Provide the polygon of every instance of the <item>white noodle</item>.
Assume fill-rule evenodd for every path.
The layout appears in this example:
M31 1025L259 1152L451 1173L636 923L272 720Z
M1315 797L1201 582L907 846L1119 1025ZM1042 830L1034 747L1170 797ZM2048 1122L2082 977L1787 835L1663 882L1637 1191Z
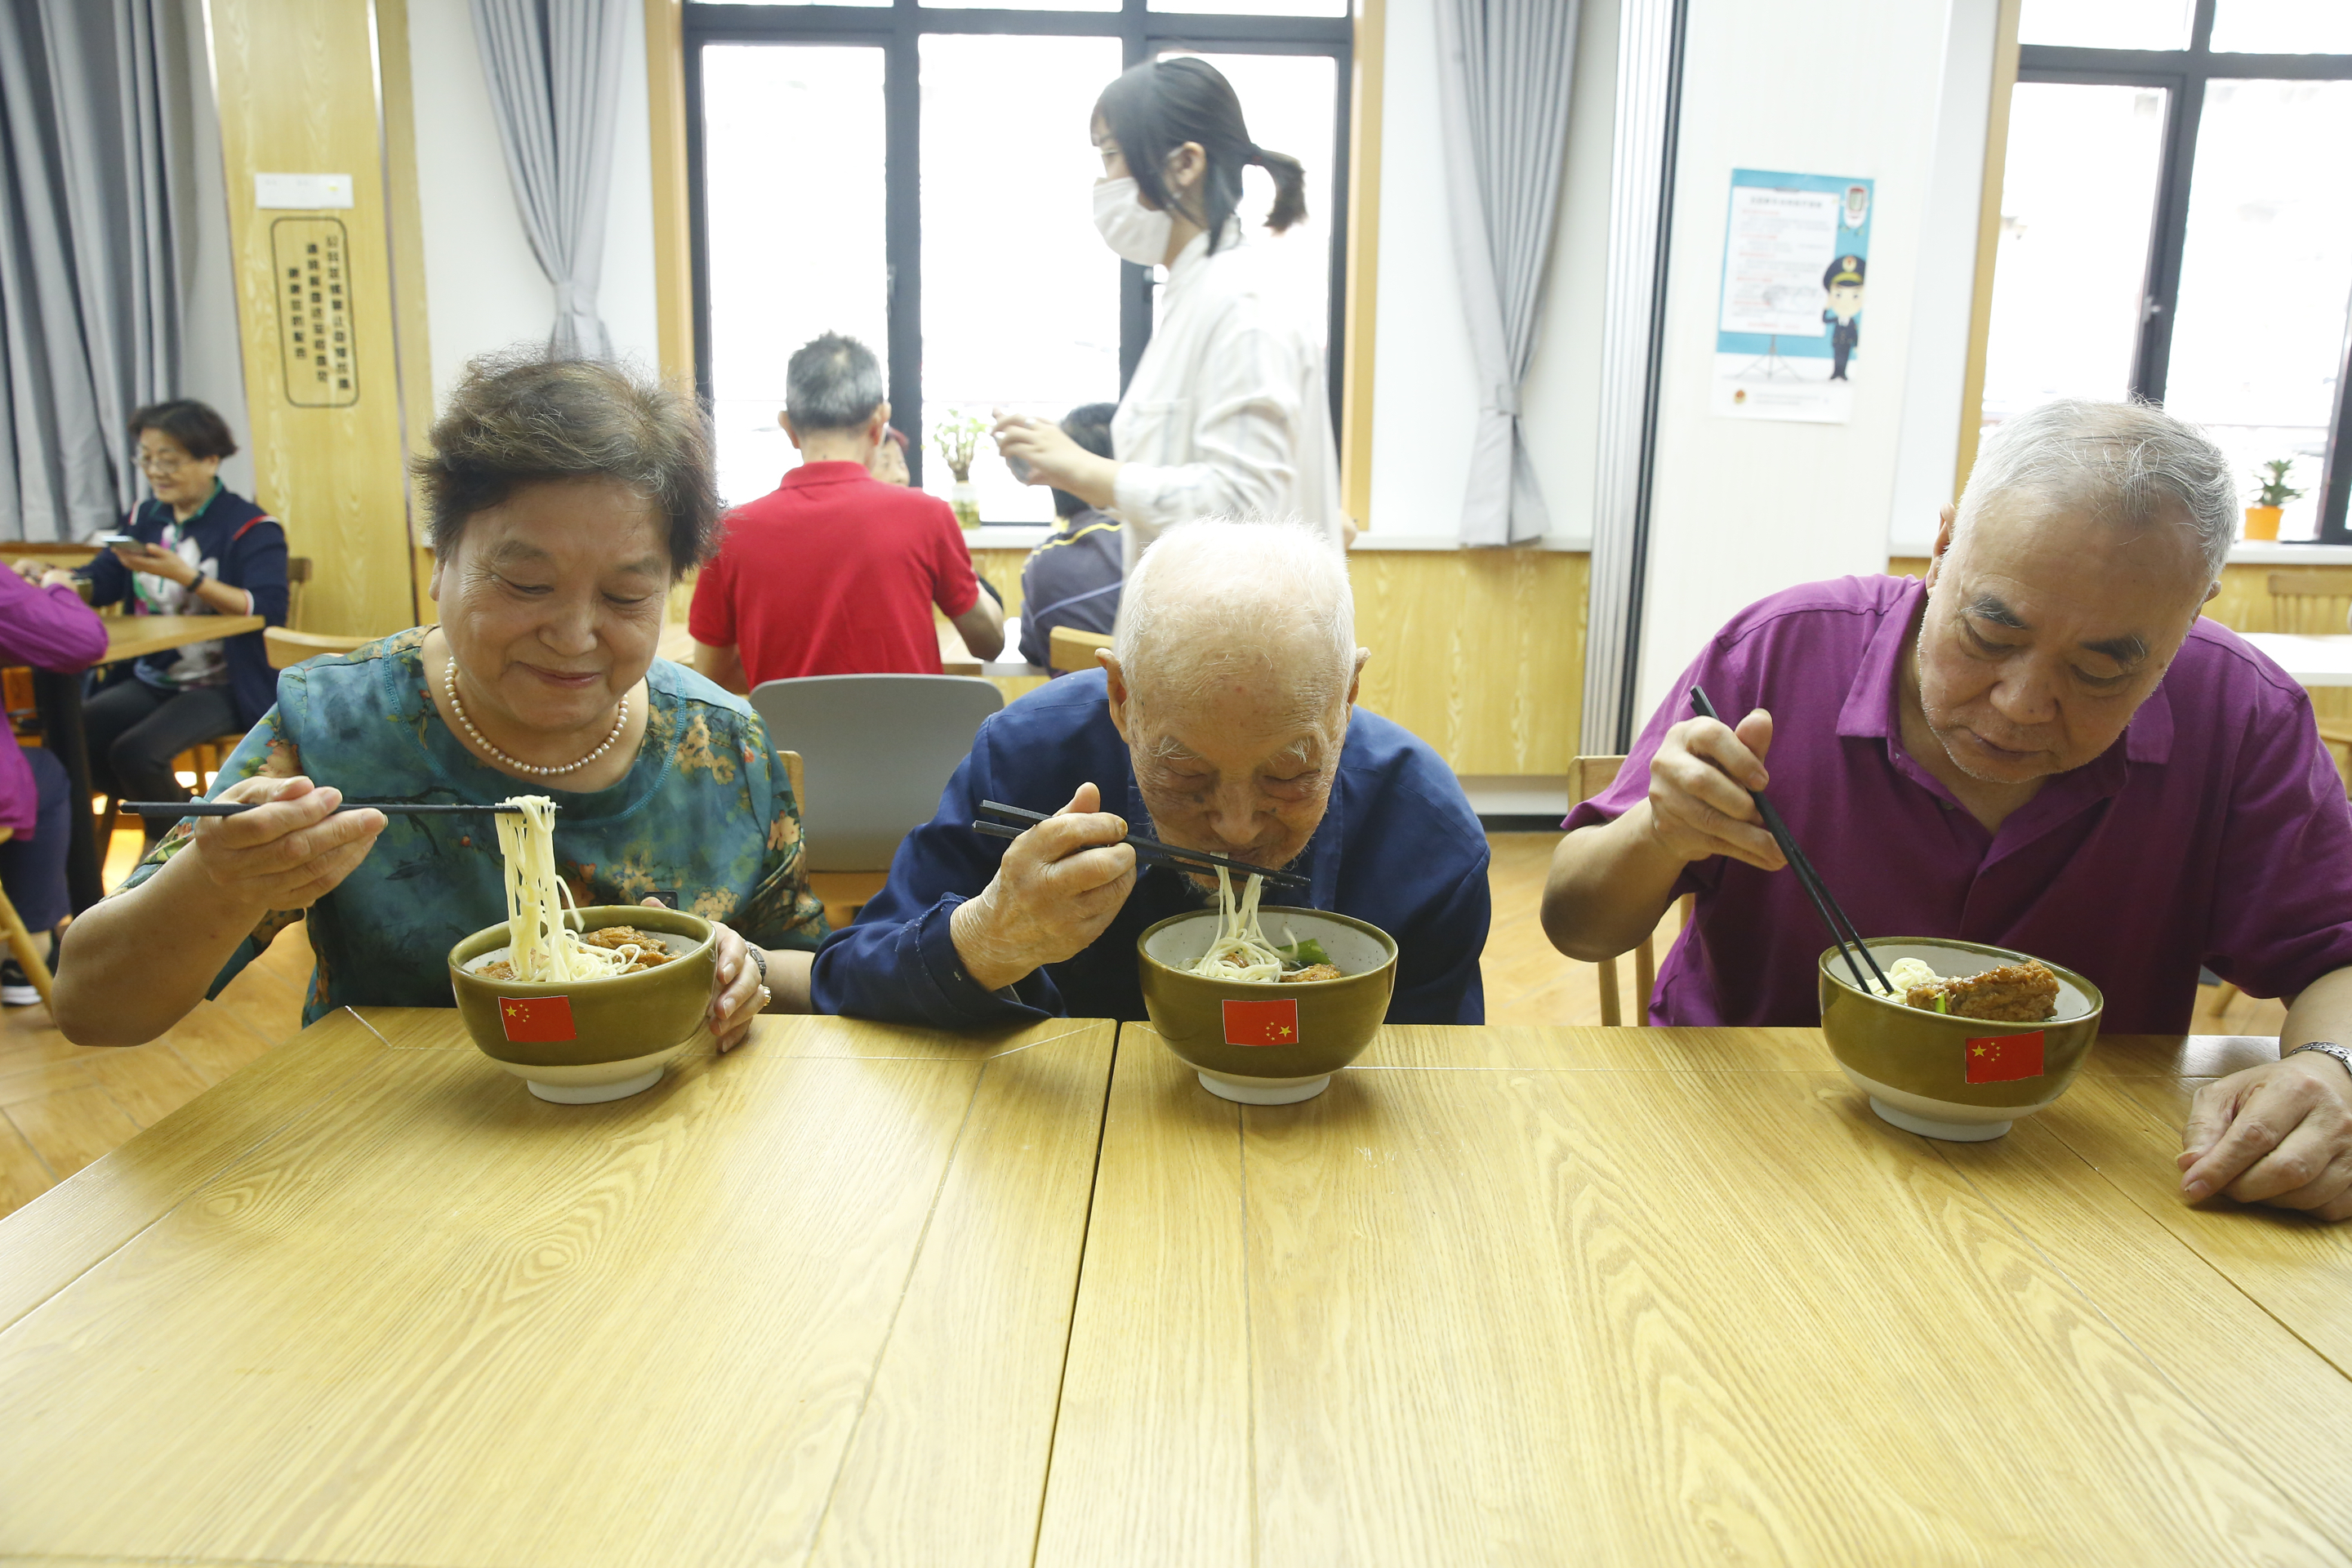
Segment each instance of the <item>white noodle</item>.
M504 861L504 875L509 919L509 963L517 979L529 982L561 983L603 978L626 972L639 952L634 946L608 949L584 943L575 929L580 920L570 890L556 871L553 851L554 802L545 795L518 795L500 804L519 810L501 810L495 817Z
M1259 924L1258 911L1263 879L1251 875L1238 908L1234 898L1228 872L1222 867L1218 868L1219 896L1219 933L1190 973L1208 978L1255 983L1278 983L1285 966L1281 954L1268 943Z
M1876 994L1891 995L1898 999L1906 998L1909 991L1918 986L1931 984L1940 978L1931 967L1923 961L1916 958L1906 958L1894 961L1885 967L1885 973L1893 989L1889 991L1881 991L1874 979L1864 988Z

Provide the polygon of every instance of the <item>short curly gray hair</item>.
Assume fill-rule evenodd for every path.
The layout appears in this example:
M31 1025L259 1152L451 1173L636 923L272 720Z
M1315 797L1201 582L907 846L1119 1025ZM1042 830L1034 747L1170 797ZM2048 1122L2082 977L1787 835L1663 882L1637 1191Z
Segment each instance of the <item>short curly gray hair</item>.
M411 464L429 512L432 547L446 560L474 514L501 505L518 490L542 482L607 479L642 494L660 521L674 574L701 563L714 546L719 515L707 420L694 397L612 363L552 356L534 346L484 355L470 361L431 433L432 448Z
M1979 454L1958 506L1956 533L1965 531L1994 497L2019 491L2052 505L2088 510L2106 521L2144 526L2161 521L2179 522L2194 533L2210 583L2218 580L2238 530L2238 494L2225 454L2198 428L2149 404L2061 398L2001 422Z

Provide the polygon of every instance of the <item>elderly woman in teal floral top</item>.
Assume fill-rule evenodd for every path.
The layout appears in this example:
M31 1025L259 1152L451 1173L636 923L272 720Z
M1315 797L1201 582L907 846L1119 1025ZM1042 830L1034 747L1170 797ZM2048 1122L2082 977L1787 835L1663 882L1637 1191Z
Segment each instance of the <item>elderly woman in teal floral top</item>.
M222 985L293 920L307 918L317 964L305 1021L344 1005L451 1005L445 955L457 939L505 917L502 863L492 817L335 812L344 795L387 802L491 804L520 793L555 798L557 864L582 906L660 899L722 922L709 1022L723 1049L739 1041L763 1006L806 1010L810 956L827 929L801 869L797 805L760 721L742 700L655 654L669 585L710 550L718 521L706 433L691 402L603 363L531 357L477 362L454 395L417 471L434 516L434 594L445 621L284 671L275 705L225 765L212 798L268 803L238 816L184 820L121 889L72 925L60 955L56 1015L79 1044L137 1044L154 1037Z

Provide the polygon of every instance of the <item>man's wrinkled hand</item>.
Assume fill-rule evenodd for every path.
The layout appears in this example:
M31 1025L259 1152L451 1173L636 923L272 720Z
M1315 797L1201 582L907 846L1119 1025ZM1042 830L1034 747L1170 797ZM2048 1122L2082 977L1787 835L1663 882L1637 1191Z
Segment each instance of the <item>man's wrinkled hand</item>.
M997 873L980 895L958 906L950 917L950 936L970 976L985 990L999 991L1045 965L1071 958L1092 943L1115 918L1134 886L1137 866L1123 818L1099 811L1099 792L1094 784L1085 784L1059 814L1027 829L1007 847Z
M2333 1057L2308 1051L2219 1079L2198 1092L2183 1133L2182 1193L2192 1203L2219 1192L2237 1201L2298 1209L2327 1221L2352 1218L2352 1076Z
M1653 839L1669 854L1685 862L1725 855L1771 872L1787 864L1749 793L1767 786L1764 759L1772 741L1772 717L1760 708L1741 720L1737 730L1703 716L1683 721L1669 729L1651 763L1648 807Z

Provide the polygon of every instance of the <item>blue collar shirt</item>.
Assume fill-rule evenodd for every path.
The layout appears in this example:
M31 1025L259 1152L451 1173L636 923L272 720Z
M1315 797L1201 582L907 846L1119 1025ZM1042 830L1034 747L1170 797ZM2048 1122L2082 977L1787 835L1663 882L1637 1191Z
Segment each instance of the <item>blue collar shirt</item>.
M812 982L815 1011L955 1029L1013 1026L1053 1016L1144 1020L1136 940L1151 923L1205 905L1198 888L1165 867L1144 867L1121 912L1087 949L992 994L965 974L949 931L953 908L985 889L1007 846L971 831L981 801L991 799L1046 812L1059 809L1083 783L1093 782L1139 834L1153 831L1124 745L1109 719L1105 675L1097 669L1058 680L990 717L944 791L938 815L901 842L884 889L818 952ZM1353 712L1325 816L1293 867L1311 881L1298 903L1365 920L1394 936L1401 952L1388 1022L1476 1026L1485 1020L1480 961L1490 919L1487 840L1453 773L1426 744L1395 723L1359 709Z

